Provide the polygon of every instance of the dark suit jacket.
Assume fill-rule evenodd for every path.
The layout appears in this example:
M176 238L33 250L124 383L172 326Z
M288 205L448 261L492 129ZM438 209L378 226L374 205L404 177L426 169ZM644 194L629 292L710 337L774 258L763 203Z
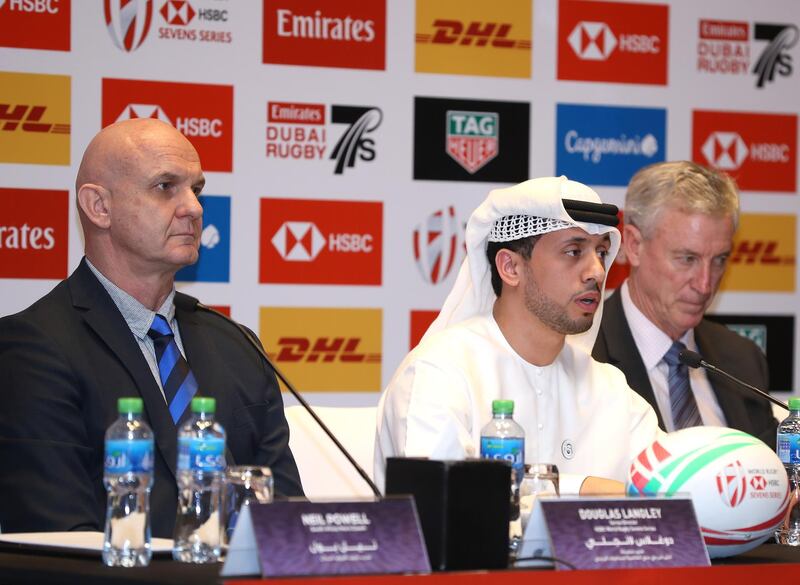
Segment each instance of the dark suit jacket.
M156 448L153 490L151 496L151 524L153 536L171 537L176 513L177 494L175 471L177 453L176 430L161 392L134 337L117 307L83 260L74 273L24 312L0 319L0 530L5 531L103 530L106 494L102 483L105 429L117 418L117 398L136 395L144 400L145 419L154 431ZM278 494L303 495L297 469L288 445L289 433L277 380L237 329L216 315L186 308L176 295L176 315L187 359L199 384L198 394L217 398L216 418L227 432L228 464L257 464L271 467ZM191 415L188 408L180 423Z
M600 331L593 350L593 357L599 361L609 363L619 368L625 375L630 386L650 403L658 416L660 427L665 427L648 375L624 314L620 294L615 292L604 304ZM700 353L706 361L761 389L768 389L768 369L765 357L755 344L723 326L704 319L695 329L695 339ZM729 427L739 429L757 437L775 449L777 422L773 416L770 403L747 392L722 376L709 372L708 378Z

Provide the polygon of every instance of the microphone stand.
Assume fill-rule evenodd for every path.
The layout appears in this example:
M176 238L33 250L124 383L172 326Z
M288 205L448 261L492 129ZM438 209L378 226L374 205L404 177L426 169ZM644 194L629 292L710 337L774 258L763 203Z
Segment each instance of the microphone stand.
M202 310L216 315L235 326L246 338L298 402L309 414L348 461L360 476L368 485L377 498L381 498L382 494L376 485L363 469L336 437L300 393L270 359L262 347L260 342L253 332L232 319L210 307L203 304L198 301L196 307Z

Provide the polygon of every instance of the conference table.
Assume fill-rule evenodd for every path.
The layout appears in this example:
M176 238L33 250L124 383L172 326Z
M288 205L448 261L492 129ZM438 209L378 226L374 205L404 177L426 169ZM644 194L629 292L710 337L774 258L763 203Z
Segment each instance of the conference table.
M443 572L427 575L375 575L328 577L312 577L266 580L272 585L517 585L529 584L544 585L645 584L679 583L685 585L720 583L727 585L751 585L755 583L780 583L800 575L800 547L795 548L767 544L733 558L715 560L712 567L686 568L584 571L512 569L501 571ZM169 585L210 585L220 583L232 585L252 585L266 581L255 578L223 580L219 575L222 565L190 565L174 562L168 557L155 557L149 567L133 569L110 568L103 566L98 556L49 553L3 544L0 548L0 585L31 584L41 585L70 584L93 585L97 584L120 585L148 584Z

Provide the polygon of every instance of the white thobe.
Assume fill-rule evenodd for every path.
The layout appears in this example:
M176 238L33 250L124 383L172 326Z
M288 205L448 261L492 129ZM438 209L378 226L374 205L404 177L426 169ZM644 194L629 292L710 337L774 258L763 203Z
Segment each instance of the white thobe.
M660 433L655 413L646 401L628 387L624 375L615 367L597 362L586 353L567 344L552 364L542 367L531 364L519 356L508 343L491 315L479 315L451 326L427 338L404 359L385 390L379 405L375 460L375 479L382 488L385 480L385 459L392 456L425 457L444 460L479 457L480 430L492 417L491 402L496 399L514 400L514 418L526 432L525 459L527 463L555 463L561 474L561 492L575 495L586 476L597 476L625 482L632 459L653 442Z

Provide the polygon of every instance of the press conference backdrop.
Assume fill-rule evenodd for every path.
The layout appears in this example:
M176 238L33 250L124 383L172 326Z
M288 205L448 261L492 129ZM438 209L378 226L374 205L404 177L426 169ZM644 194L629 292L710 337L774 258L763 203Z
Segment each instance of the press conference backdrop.
M490 190L536 176L563 174L593 186L605 200L621 205L629 177L643 165L670 159L691 159L734 174L741 188L743 214L727 276L713 312L768 351L774 390L791 391L798 377L794 341L797 336L797 118L800 107L800 4L793 0L626 3L566 0L85 0L0 0L0 315L20 311L70 273L83 255L72 185L84 147L101 126L133 117L155 117L173 124L198 148L206 174L205 215L199 263L178 273L180 289L224 310L256 331L277 362L317 404L370 405L443 302L464 255L463 232L468 215ZM624 264L610 277L614 285L624 273Z

